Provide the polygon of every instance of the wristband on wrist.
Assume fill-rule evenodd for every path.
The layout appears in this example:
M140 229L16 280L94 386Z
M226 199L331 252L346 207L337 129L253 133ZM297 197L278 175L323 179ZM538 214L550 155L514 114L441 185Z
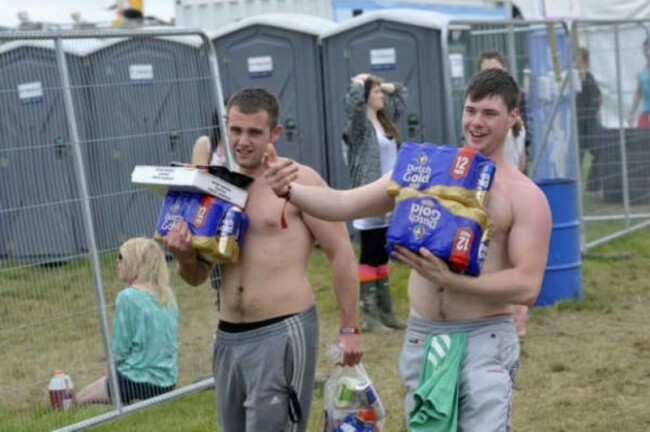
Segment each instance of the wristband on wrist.
M345 326L347 327L341 327L339 331L340 334L357 334L357 335L361 334L360 328L355 326L356 327Z

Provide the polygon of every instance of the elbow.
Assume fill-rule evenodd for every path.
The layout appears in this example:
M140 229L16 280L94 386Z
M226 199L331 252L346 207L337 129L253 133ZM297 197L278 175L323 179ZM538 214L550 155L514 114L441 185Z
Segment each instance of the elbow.
M535 278L535 280L531 281L528 285L526 290L522 292L522 296L520 304L522 304L529 307L533 306L537 299L539 295L541 288L542 282L542 278Z
M537 299L539 292L539 290L528 296L523 297L522 300L521 304L525 306L532 307Z

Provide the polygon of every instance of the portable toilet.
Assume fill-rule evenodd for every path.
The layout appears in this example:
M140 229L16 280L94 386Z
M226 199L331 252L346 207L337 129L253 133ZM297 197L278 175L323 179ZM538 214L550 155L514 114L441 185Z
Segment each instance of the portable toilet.
M342 155L342 136L346 122L344 99L352 77L360 73L371 73L387 81L399 81L408 88L407 110L397 124L403 141L428 142L443 144L451 140L449 123L452 110L447 84L446 34L447 16L429 11L398 9L385 9L364 14L343 22L321 34L323 60L326 116L326 128L328 132L328 161L330 186L341 188L349 187L349 174Z
M135 165L167 165L172 161L190 161L194 141L203 133L207 117L203 88L206 68L201 65L207 60L201 48L202 40L197 36L136 38L111 39L98 49L88 54L86 59L91 68L87 84L92 106L91 132L89 150L92 204L98 247L103 250L114 248L132 236L152 236L162 203L161 197L149 191L134 187L130 181L130 175Z
M223 92L227 96L244 87L262 87L278 96L281 106L280 121L284 128L276 145L279 155L291 158L311 167L327 179L327 168L326 135L324 115L321 59L318 38L321 32L334 27L334 22L319 17L297 14L268 14L246 18L210 35L216 49Z
M85 248L84 236L71 140L66 117L61 78L53 42L49 41L13 41L0 45L0 255L22 261L46 263L64 261L83 252ZM70 78L79 80L82 72L81 58L69 50L71 44L63 43ZM84 92L73 88L73 101L79 108L86 105ZM85 134L86 121L77 121L81 139ZM86 110L82 108L76 112L83 117Z

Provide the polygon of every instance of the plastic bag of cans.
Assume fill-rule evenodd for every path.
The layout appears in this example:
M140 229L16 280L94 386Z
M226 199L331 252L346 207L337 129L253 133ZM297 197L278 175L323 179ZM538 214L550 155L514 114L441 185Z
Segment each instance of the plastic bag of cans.
M382 425L385 414L385 410L373 384L362 365L358 364L352 367L337 365L326 382L324 387L325 421L324 432L377 432L382 430Z
M202 259L210 263L225 264L237 262L245 234L248 222L247 216L239 207L213 196L187 192L169 191L166 196L157 223L154 238L161 242L177 220L185 220L193 236L193 247Z

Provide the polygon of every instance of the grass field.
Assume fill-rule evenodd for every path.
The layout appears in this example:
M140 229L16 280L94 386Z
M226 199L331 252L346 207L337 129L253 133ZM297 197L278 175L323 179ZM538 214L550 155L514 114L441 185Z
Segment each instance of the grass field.
M584 300L563 302L555 306L532 309L528 335L522 343L521 367L517 376L513 414L513 430L519 432L603 432L607 431L638 432L650 430L650 273L650 229L644 229L632 235L600 247L583 260ZM217 431L213 391L204 391L95 427L92 431ZM364 365L373 379L387 410L386 431L396 432L405 431L402 410L403 390L396 371L396 360L401 346L403 333L394 332L387 335L364 335L366 350ZM46 431L105 411L101 407L77 408L64 413L54 413L45 408L43 401L38 399L30 409L0 409L0 431ZM336 304L331 290L328 269L323 254L316 250L311 266L310 274L318 299L322 330L319 372L326 373L329 367L323 354L338 328ZM391 278L394 301L399 314L404 317L409 313L405 290L407 269L393 264ZM176 281L180 304L203 311L207 289L190 289ZM206 326L213 327L216 319L208 307L205 313L185 313L182 323L192 331L200 331ZM317 391L313 400L309 431L322 431L322 392ZM625 259L605 259L609 256L619 256ZM14 355L23 354L14 348Z

